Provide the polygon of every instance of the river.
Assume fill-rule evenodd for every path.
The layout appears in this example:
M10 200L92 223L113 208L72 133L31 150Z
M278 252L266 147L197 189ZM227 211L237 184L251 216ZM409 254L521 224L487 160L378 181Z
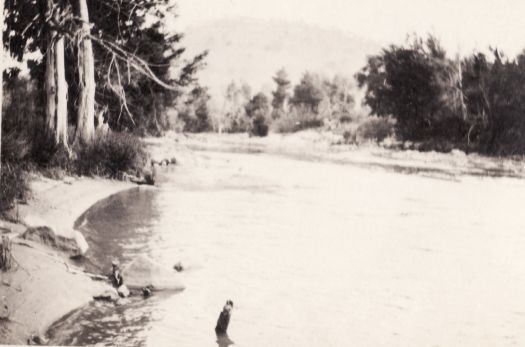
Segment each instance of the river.
M88 268L108 272L108 265L115 256L124 265L144 253L169 269L180 260L188 269L178 275L187 288L180 293L160 293L147 300L133 299L118 304L92 303L57 322L50 330L51 343L150 346L217 346L214 328L219 313L227 298L235 303L228 333L237 346L481 346L512 346L525 344L525 220L522 212L525 199L525 181L519 179L463 176L452 179L435 178L383 169L295 159L275 155L196 151L189 162L159 170L160 183L157 189L136 189L116 195L95 205L77 222L91 245Z

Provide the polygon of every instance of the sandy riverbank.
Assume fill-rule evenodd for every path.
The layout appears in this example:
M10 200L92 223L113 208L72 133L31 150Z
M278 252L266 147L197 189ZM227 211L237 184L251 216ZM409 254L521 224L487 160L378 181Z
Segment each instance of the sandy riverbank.
M356 146L343 143L343 136L329 132L314 130L308 130L290 134L279 134L271 133L266 137L251 137L244 133L240 134L180 134L170 133L164 138L150 138L146 140L149 146L153 158L167 158L175 152L178 160L182 162L192 159L193 150L275 154L308 161L320 161L357 166L372 169L379 169L407 173L415 173L436 178L453 179L463 175L525 178L525 167L523 158L505 158L489 157L473 153L468 155L461 151L454 149L451 153L427 152L421 152L413 150L399 150L386 148L373 143Z
M31 334L43 334L52 323L69 312L89 302L93 296L99 294L107 288L103 282L94 281L74 268L69 262L67 255L35 242L21 240L18 236L26 229L23 224L16 224L0 221L1 232L8 232L13 241L13 256L15 260L15 270L5 273L0 273L0 299L9 306L9 319L0 321L0 344L25 344ZM72 230L75 221L84 211L101 199L136 186L130 183L98 179L69 177L63 180L55 180L39 177L32 177L32 196L27 205L19 205L17 214L20 222L30 219L37 219L59 230Z

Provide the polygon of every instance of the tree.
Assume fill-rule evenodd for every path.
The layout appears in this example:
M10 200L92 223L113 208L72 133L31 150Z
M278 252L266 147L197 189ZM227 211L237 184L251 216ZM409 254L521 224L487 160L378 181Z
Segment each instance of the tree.
M464 124L461 113L461 93L457 93L459 86L457 65L451 60L447 58L445 52L434 37L429 37L425 44L421 39L415 38L412 44L407 47L391 46L378 55L369 57L368 63L357 76L359 87L366 87L364 102L370 107L373 113L381 117L393 116L396 120L396 130L401 137L408 140L423 140L432 137L442 137L454 139L460 138L465 134Z
M64 58L65 42L64 35L57 29L65 17L65 11L58 2L51 0L47 0L46 16L50 19L46 26L47 49L45 53L46 68L45 73L45 87L47 100L46 109L46 122L51 133L55 137L55 142L60 144L66 148L68 147L67 101L67 83L65 77L65 63Z
M206 51L187 61L182 60L183 49L178 44L183 35L169 33L165 24L172 8L170 0L103 0L99 1L73 0L5 0L9 3L8 40L14 56L21 60L26 52L39 51L46 55L48 42L45 33L50 30L42 30L46 25L58 35L66 38L68 68L66 72L66 79L70 82L68 107L72 122L77 124L77 137L88 139L93 135L95 107L99 114L105 113L103 119L114 129L120 129L159 128L166 125L161 116L165 108L174 104L174 100L187 91L191 91L196 80L195 73L202 66ZM58 21L48 14L47 1L53 2ZM37 71L41 67L37 64L33 64Z
M270 112L270 105L268 97L262 92L255 95L249 102L245 107L246 112L247 116L251 119L251 128L250 130L251 134L258 136L267 136L269 128L268 124L268 119Z
M199 86L195 86L184 103L184 107L179 113L179 118L184 122L184 126L183 130L187 132L193 132L195 133L208 131L211 127L210 123L208 103L210 97L206 88Z
M493 50L493 60L489 61L484 54L479 53L465 59L463 65L462 78L467 110L466 120L470 126L468 139L477 145L481 151L491 154L520 154L525 153L525 143L523 139L525 135L525 91L523 87L525 83L525 57L522 53L514 60L505 59L500 51Z
M3 95L3 88L1 88L3 84L3 75L5 67L4 66L4 50L3 37L0 46L0 180L1 182L2 170L2 119L3 113L2 115ZM0 0L0 28L4 28L4 8L5 2L4 0Z
M71 18L67 3L61 0L37 0L33 1L11 0L5 1L7 15L6 20L6 28L3 37L11 55L21 61L27 52L40 51L44 57L45 72L43 76L47 105L45 115L45 123L56 141L67 147L67 85L65 81L64 52L64 37L67 30L67 26Z
M95 91L96 87L95 82L95 71L94 56L92 44L90 37L90 24L88 8L86 0L78 0L77 5L77 16L80 21L80 30L78 36L78 69L79 91L79 100L77 116L76 141L90 142L94 136L95 126Z
M222 112L222 123L220 131L225 131L229 133L246 132L249 128L248 119L246 115L246 111L245 107L251 99L251 88L245 83L238 87L236 83L233 81L228 84L226 89L223 109Z
M288 75L285 69L281 68L276 74L273 79L276 84L276 90L272 92L273 99L272 100L272 105L273 109L272 114L272 118L276 119L280 117L285 111L285 106L286 102L289 97L289 93L288 90L290 89L291 85Z
M170 32L168 24L172 17L173 7L170 0L123 0L118 2L92 1L89 9L94 26L92 36L95 44L96 76L97 81L96 98L99 109L107 110L105 118L113 129L125 129L147 131L158 134L169 125L166 116L166 109L175 106L185 93L191 93L197 85L196 72L203 66L207 52L203 52L187 60L183 56L185 48L181 46L182 34Z
M352 84L348 79L340 75L335 75L332 80L326 78L323 82L323 87L327 105L327 118L339 121L340 122L346 122L350 120L353 107L354 107L354 98L351 92Z
M306 72L303 76L299 84L295 86L293 95L290 101L292 105L298 107L302 107L309 110L315 114L319 114L319 106L324 97L321 78L317 75L309 72Z

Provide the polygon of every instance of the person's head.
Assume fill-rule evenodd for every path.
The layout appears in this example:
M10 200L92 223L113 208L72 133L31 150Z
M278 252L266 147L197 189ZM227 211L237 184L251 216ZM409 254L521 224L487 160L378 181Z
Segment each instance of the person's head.
M117 260L113 260L112 263L112 267L113 271L118 270L119 268L119 264Z
M231 300L227 300L225 305L224 308L225 310L230 311L233 309L233 302Z

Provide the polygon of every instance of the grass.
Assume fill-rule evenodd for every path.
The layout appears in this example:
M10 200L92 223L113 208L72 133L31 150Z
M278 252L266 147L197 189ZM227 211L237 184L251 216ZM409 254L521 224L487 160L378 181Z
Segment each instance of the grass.
M26 199L29 192L29 187L27 178L27 174L21 164L3 163L0 175L0 212L3 212L13 207L16 200L20 200L22 201Z
M94 176L92 175L114 178L120 178L125 173L138 174L146 164L147 158L145 147L141 139L132 134L113 132L105 133L97 133L94 139L91 143L82 143L75 147L76 158L74 162L75 173L81 175Z

